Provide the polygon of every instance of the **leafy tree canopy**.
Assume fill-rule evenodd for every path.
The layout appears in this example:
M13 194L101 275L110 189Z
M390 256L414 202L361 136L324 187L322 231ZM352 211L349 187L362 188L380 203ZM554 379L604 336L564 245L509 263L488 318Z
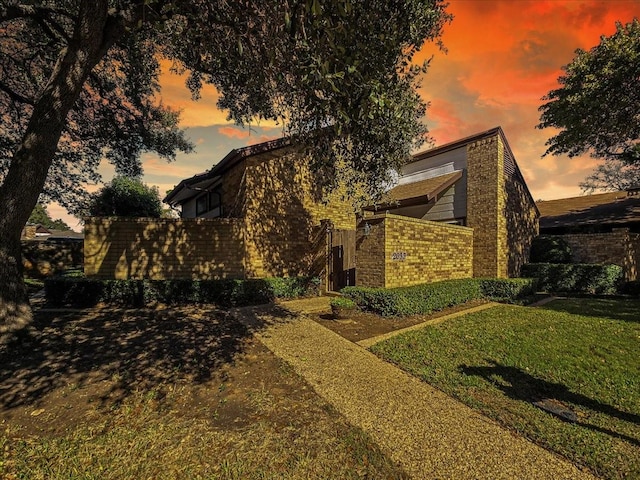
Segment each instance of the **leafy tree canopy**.
M97 0L0 0L0 204L5 212L0 218L0 337L4 328L13 330L30 318L20 267L20 231L37 201L54 199L74 211L86 195L81 184L98 181L97 166L104 157L115 165L118 175L137 176L141 172L140 154L149 150L171 160L177 151L189 152L192 148L178 124L178 113L160 103L158 77L162 58L171 62L175 71L189 72L187 84L196 99L204 82L217 86L220 107L228 110L230 118L241 124L271 119L281 122L287 134L299 137L300 143L313 146L314 165L331 188L337 182L336 167L338 159L359 173L372 193L384 185L389 169L400 166L427 132L421 121L426 106L415 90L426 65L412 66L412 58L425 41L437 40L449 18L443 0Z
M32 212L28 220L28 223L39 224L47 228L56 230L67 231L72 229L61 219L53 220L46 209L45 206L40 203L38 203Z
M618 23L616 32L610 37L603 36L599 45L588 51L578 49L572 62L563 68L565 73L558 80L561 87L550 92L542 99L548 101L540 107L541 121L537 128L551 127L560 129L559 133L549 139L546 154L576 156L586 153L608 160L618 160L628 164L640 164L640 22L635 19L626 25Z
M162 205L157 187L149 187L138 179L121 176L117 176L94 195L89 203L88 212L91 216L145 217L160 218L163 213Z

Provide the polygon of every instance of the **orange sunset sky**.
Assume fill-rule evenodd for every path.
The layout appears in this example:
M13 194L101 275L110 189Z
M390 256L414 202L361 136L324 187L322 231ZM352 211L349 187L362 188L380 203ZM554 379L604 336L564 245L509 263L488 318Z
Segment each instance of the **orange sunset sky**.
M545 142L554 132L547 130L537 130L541 97L556 86L561 67L572 60L576 48L588 49L598 44L601 35L612 35L616 20L625 23L640 15L640 0L450 0L449 11L456 17L444 30L443 41L449 53L444 54L428 44L422 51L422 58L435 55L430 68L424 78L421 93L431 104L425 120L436 146L498 126L503 128L534 198L544 200L580 195L579 184L599 162L593 158L541 157L545 150ZM167 73L162 78L162 98L165 103L182 109L182 124L196 145L196 152L189 155L179 155L176 161L169 164L153 155L144 156L144 182L159 187L162 196L182 179L211 168L230 150L279 136L279 127L254 126L250 132L234 126L226 120L226 114L216 108L216 93L214 88L206 88L199 102L192 102L181 78ZM82 227L59 206L50 205L49 210L53 218L61 217L77 231ZM111 179L114 171L106 166L101 171L106 182Z

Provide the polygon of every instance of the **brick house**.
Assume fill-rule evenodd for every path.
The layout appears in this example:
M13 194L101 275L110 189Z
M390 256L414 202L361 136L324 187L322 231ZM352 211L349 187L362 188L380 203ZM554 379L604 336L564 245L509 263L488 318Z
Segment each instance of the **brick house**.
M233 150L210 170L181 181L163 201L181 209L181 219L86 219L85 229L88 234L85 271L88 275L106 278L260 278L276 276L321 275L326 262L326 223L330 220L334 228L355 229L356 216L353 207L337 195L325 204L318 200L319 194L306 161L285 138Z
M414 155L413 160L402 169L397 185L387 193L384 203L366 208L375 215L365 219L369 232L380 223L392 224L385 232L386 250L383 257L379 250L372 269L358 263L358 278L369 277L365 283L388 287L419 283L427 276L431 280L469 276L482 277L506 277L518 275L522 264L527 261L532 238L537 235L539 214L502 129L499 127ZM446 242L449 248L424 255L430 244ZM424 265L429 265L429 271L425 272ZM364 239L363 249L369 239ZM380 264L387 270L383 273ZM468 227L465 232L460 226Z
M418 154L402 170L397 186L390 191L384 203L357 214L350 202L337 194L325 201L320 200L318 185L304 158L284 138L232 151L210 170L182 181L165 197L165 202L181 209L181 219L154 221L144 220L122 221L91 219L87 221L88 275L117 278L132 277L171 278L183 276L202 278L234 277L243 278L311 274L324 276L326 289L336 290L345 285L393 286L475 276L504 277L517 274L522 263L526 260L531 240L537 233L537 210L501 129L497 128ZM135 239L135 247L122 243L122 238Z
M578 263L616 264L622 266L627 280L638 280L640 267L640 189L633 189L626 191L618 191L545 201L541 201L537 204L541 214L540 221L540 233L546 235L561 235L572 249L572 261Z

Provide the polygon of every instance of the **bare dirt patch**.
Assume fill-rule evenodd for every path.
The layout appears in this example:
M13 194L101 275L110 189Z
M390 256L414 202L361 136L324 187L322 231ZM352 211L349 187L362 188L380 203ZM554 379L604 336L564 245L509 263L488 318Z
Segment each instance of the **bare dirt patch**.
M195 478L203 475L218 478L265 478L276 473L277 478L405 478L405 474L361 431L352 427L284 362L277 358L227 312L213 308L162 308L130 310L106 308L72 312L37 311L33 330L0 349L0 478Z
M468 302L464 304L448 308L430 315L415 315L407 317L396 317L386 318L378 315L357 311L349 314L348 318L335 318L329 310L325 312L310 314L311 318L322 325L349 340L355 342L374 337L439 318L454 313L487 303L485 300L477 300Z

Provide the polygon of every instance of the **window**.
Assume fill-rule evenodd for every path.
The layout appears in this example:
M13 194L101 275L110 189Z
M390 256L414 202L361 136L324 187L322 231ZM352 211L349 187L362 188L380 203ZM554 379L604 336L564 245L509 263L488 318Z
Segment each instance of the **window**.
M196 215L198 216L216 210L211 216L222 216L222 197L221 193L222 189L221 186L217 186L214 190L203 194L196 199Z
M215 190L209 193L209 210L212 210L221 206L221 188L217 187Z
M209 195L205 194L196 199L196 215L200 215L207 212L209 210L208 205L208 196Z

